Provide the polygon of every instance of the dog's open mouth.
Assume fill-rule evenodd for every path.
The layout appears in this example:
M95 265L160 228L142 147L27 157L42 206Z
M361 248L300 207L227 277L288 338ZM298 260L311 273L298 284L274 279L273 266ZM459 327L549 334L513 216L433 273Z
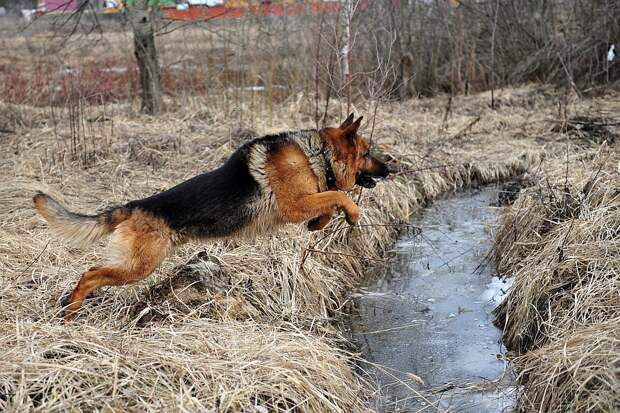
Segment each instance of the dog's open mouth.
M374 167L370 170L359 170L356 179L356 184L365 188L374 188L376 184L379 179L385 178L389 175L391 171L387 165L376 161Z
M356 180L356 184L365 188L374 188L376 185L376 180L380 179L380 177L375 177L371 175L367 174L361 174L357 176Z

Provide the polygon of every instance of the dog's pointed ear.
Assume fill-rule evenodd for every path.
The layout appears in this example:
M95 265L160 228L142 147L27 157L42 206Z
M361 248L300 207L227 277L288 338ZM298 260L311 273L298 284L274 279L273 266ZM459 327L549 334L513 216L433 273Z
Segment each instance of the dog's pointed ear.
M355 144L356 140L357 132L361 124L363 117L364 116L360 116L357 120L349 125L343 130L343 134L351 143Z
M353 123L354 117L354 113L350 113L346 120L338 127L342 130L346 129L349 126Z

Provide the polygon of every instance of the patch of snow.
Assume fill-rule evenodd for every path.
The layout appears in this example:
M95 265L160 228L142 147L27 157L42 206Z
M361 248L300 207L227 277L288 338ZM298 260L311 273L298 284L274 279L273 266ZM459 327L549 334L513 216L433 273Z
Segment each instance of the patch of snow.
M36 10L34 9L22 9L21 12L21 14L25 21L29 23L34 19L35 14Z
M503 301L512 285L514 281L514 277L507 278L501 279L497 277L493 277L488 285L486 290L482 294L482 299L488 302L492 302L496 305L499 305Z

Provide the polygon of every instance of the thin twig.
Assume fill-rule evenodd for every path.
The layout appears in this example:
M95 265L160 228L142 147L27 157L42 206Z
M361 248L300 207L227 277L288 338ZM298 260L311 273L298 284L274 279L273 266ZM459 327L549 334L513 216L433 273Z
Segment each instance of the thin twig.
M49 240L41 251L35 258L35 259L31 261L27 267L19 274L17 278L21 277L24 273L30 269L34 264L42 255L47 248L50 243L50 241Z
M462 129L458 132L449 138L452 139L458 139L466 135L472 127L478 123L481 119L482 114L479 114L478 116Z
M392 179L397 176L406 175L414 173L430 170L458 166L463 164L457 163L445 163L447 164L435 165L431 166L422 168L405 170L403 171L396 172L390 175L387 179Z

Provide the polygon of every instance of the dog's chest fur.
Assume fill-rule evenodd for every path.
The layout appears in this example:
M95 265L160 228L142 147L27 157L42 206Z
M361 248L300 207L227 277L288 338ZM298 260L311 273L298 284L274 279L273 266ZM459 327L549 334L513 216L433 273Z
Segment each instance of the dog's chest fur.
M253 219L244 226L239 235L246 236L253 236L271 231L274 226L281 225L284 221L279 211L276 198L269 180L267 165L270 155L284 144L295 144L300 148L306 157L317 181L317 192L327 191L327 172L329 168L328 160L330 155L329 149L316 130L305 130L301 131L291 132L269 136L253 141L250 147L248 157L248 165L249 171L260 187L260 196L252 202Z

